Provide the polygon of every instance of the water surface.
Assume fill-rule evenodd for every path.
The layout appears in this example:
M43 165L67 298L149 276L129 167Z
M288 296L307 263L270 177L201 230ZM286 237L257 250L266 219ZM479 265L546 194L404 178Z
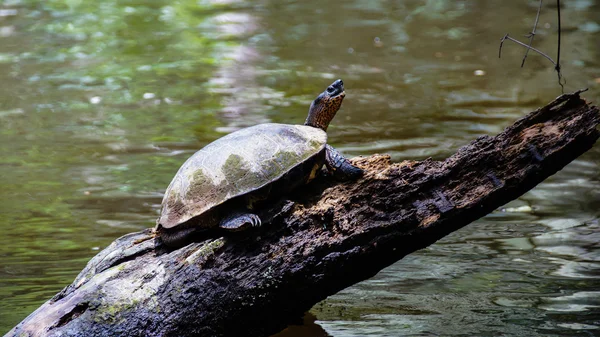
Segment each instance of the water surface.
M132 1L43 1L7 0L0 3L0 229L0 333L8 330L75 278L88 260L120 235L152 226L159 210L161 195L180 164L198 148L229 132L262 122L303 123L310 101L336 78L343 78L348 92L343 107L329 129L330 143L349 156L389 153L394 160L444 158L479 135L497 133L516 119L561 94L551 63L534 53L520 69L523 48L507 43L499 60L498 41L507 32L518 39L531 30L537 2L509 1L248 1L228 0ZM314 306L304 327L291 327L278 336L392 336L465 335L590 336L600 334L599 173L599 151L596 147L549 180L494 213L387 268L373 278L349 288ZM600 100L600 4L596 1L564 1L562 61L567 91L590 87L584 96L595 103ZM534 46L556 57L556 8L549 4L543 8Z

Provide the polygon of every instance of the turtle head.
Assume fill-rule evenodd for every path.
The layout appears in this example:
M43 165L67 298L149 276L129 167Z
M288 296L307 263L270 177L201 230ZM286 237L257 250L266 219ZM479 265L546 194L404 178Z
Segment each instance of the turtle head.
M308 116L304 124L306 125L320 128L326 131L329 124L339 109L345 96L343 81L339 79L334 82L313 101L310 107Z

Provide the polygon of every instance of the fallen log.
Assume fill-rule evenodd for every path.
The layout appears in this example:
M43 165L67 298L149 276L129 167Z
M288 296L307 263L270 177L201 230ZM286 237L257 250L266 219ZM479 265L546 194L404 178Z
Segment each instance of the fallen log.
M592 147L599 136L600 113L597 107L588 105L577 92L564 95L519 120L495 137L484 136L463 147L445 161L426 160L391 163L389 156L377 155L352 160L366 171L365 176L356 182L340 184L324 178L318 178L293 196L272 207L263 218L267 220L261 229L232 236L213 236L173 251L163 246L150 229L121 237L93 258L74 281L9 332L8 336L266 336L281 330L318 302L344 288L369 277L408 254L429 245L523 194Z

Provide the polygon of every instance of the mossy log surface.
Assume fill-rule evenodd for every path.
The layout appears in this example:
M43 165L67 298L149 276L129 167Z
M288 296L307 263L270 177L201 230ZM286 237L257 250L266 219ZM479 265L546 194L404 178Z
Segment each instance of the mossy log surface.
M215 235L171 252L163 247L150 230L130 234L118 239L92 259L74 282L44 304L11 331L7 336L267 336L284 328L319 301L357 282L371 277L382 269L407 255L432 243L520 196L591 148L600 135L596 128L600 120L598 108L587 104L577 93L561 95L554 101L519 120L495 137L484 136L459 149L455 154L443 161L426 160L391 163L388 156L376 155L352 160L367 173L359 181L339 184L323 177L317 179L287 200L273 206L262 228L234 236Z

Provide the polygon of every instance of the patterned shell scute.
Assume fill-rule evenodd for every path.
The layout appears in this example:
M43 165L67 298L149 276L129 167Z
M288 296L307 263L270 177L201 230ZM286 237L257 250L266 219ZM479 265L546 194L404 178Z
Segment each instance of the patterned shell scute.
M163 198L161 214L157 222L165 228L171 228L201 214L207 210L232 198L251 192L276 180L294 167L324 150L328 135L323 130L309 126L268 123L239 130L216 140L194 154L183 164L168 187Z

